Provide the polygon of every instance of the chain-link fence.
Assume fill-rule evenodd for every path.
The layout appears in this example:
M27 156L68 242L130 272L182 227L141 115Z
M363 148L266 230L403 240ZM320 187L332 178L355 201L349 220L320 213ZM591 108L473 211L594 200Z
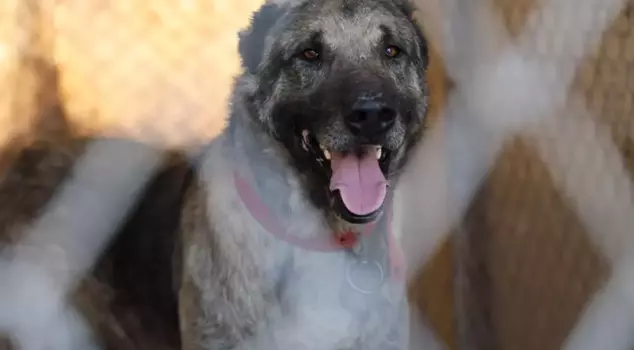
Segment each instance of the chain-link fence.
M447 341L459 339L455 347L472 349L629 349L634 346L628 333L632 326L626 285L633 279L627 262L632 229L628 216L632 206L631 172L632 166L631 146L633 134L632 111L632 46L634 35L630 1L619 10L609 9L615 3L551 1L500 1L492 2L492 12L499 14L526 63L538 57L538 70L547 73L541 76L542 90L530 91L521 86L506 86L523 92L533 104L521 105L522 98L514 99L516 109L529 108L529 113L541 113L543 94L557 94L557 88L547 74L564 80L569 69L574 77L567 102L550 113L553 120L506 143L481 187L477 191L461 227L454 232L453 256L454 302L444 301L447 294L433 292L434 286L447 284L448 268L431 266L423 277L428 313ZM600 37L598 48L584 52L575 41L593 41L593 36ZM448 306L437 312L439 305L455 305L454 320L447 318ZM474 5L468 16L476 22L484 18ZM517 113L503 106L504 101L493 99L500 113ZM486 28L480 30L477 35L501 35ZM583 108L569 101L580 98ZM607 26L606 31L597 30L603 21ZM445 256L436 259L449 263ZM488 27L475 24L470 28ZM502 71L511 76L515 71Z
M632 349L634 268L630 248L634 236L632 179L634 136L634 2L607 0L450 0L418 0L424 25L436 49L430 70L434 121L426 141L402 182L413 189L406 200L417 210L407 228L412 266L425 266L412 287L412 294L438 337L452 349ZM74 0L3 0L0 4L0 137L3 146L0 163L0 242L6 246L52 246L62 249L28 255L27 261L45 262L46 281L38 279L30 264L8 273L0 263L0 328L22 339L43 339L52 344L63 344L73 337L53 328L44 338L44 321L35 317L55 296L80 285L77 300L96 327L104 327L115 349L136 349L135 342L117 331L108 306L109 293L82 277L145 181L162 160L160 150L177 147L193 148L216 134L223 126L232 78L239 70L236 32L245 25L261 0L220 1L210 0L100 1ZM135 139L144 144L87 142L101 135ZM72 266L71 272L59 273L57 265ZM74 325L72 318L63 318L57 325ZM82 187L88 194L77 195Z

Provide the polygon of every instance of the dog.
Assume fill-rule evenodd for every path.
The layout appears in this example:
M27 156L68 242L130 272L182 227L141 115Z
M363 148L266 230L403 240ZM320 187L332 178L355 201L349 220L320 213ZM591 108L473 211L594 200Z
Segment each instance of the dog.
M408 349L408 310L402 253L392 217L392 195L411 151L423 138L428 104L428 43L414 16L414 6L407 0L280 0L267 2L253 15L249 29L240 33L239 47L244 72L235 79L226 129L200 154L195 175L186 191L179 231L179 247L174 266L181 342L184 350L309 349L329 350L342 349Z
M428 59L427 40L413 17L414 7L406 0L269 0L254 14L249 28L240 34L239 48L244 72L235 80L227 129L199 154L194 169L185 154L171 155L105 250L71 299L95 333L95 341L105 349L231 349L309 349L408 349L408 306L397 222L393 222L392 195L411 152L423 137L428 101L427 72ZM18 181L21 191L8 190L16 183L3 182L7 208L20 215L5 215L1 223L8 228L36 215L61 181L53 170L63 166L65 174L85 141L69 134L60 136L76 149L62 165L58 159L66 148L49 143L21 151L9 178ZM24 181L33 172L56 181ZM2 231L2 246L11 244L10 229ZM42 165L46 159L56 160L52 164ZM34 196L23 196L25 187Z

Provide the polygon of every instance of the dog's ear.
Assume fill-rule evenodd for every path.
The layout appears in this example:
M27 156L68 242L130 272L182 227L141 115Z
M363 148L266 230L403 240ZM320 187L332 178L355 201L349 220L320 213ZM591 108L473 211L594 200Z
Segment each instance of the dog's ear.
M257 70L263 58L266 41L270 31L287 10L285 5L272 2L267 2L257 11L253 14L248 28L238 34L239 38L239 42L238 47L241 58L242 65L250 74L254 74Z
M424 67L426 69L429 63L429 51L428 42L427 38L423 32L423 28L419 22L415 19L416 6L409 0L397 0L396 3L399 8L412 24L414 28L417 37L418 47L418 53Z
M415 29L416 34L418 39L419 47L419 55L422 61L424 68L427 69L429 62L429 52L428 41L426 36L423 32L423 28L418 22L417 20L412 18L411 21Z

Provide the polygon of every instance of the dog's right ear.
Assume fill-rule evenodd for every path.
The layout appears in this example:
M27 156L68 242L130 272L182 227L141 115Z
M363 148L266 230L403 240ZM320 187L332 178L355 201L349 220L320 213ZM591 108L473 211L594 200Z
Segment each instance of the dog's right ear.
M413 26L417 37L418 49L418 55L424 67L427 69L429 62L429 50L427 38L423 32L423 28L420 24L415 17L415 13L417 9L413 2L410 0L403 0L399 2L397 0L397 4L405 16L406 16Z
M252 16L249 27L238 34L239 38L238 50L241 57L242 66L246 69L248 73L253 74L257 71L258 67L263 59L266 42L271 30L287 10L286 6L274 2L268 1L257 11Z

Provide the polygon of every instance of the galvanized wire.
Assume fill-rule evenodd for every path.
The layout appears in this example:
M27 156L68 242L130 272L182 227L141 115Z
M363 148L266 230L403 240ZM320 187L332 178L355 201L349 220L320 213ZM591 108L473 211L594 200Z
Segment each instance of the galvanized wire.
M631 309L634 279L632 240L634 148L634 20L631 3L619 0L417 0L425 28L432 41L436 60L431 67L433 112L430 130L403 177L396 203L413 280L423 281L412 291L438 341L460 349L628 349L633 346ZM232 77L238 72L236 34L261 1L85 1L5 0L0 5L0 139L5 149L0 164L2 184L38 187L10 174L25 147L51 149L34 171L47 172L52 167L65 167L47 187L52 193L39 197L36 209L5 201L29 202L5 188L0 190L0 198L5 198L2 239L11 241L11 249L0 250L0 327L27 342L27 350L38 348L36 334L58 334L47 344L57 349L86 348L86 333L75 311L62 301L91 268L95 258L161 159L165 148L194 149L222 129ZM100 141L86 144L85 139L104 135L136 139L147 145ZM33 296L22 291L36 289L43 292ZM56 114L63 114L64 128ZM445 244L453 233L450 249Z

